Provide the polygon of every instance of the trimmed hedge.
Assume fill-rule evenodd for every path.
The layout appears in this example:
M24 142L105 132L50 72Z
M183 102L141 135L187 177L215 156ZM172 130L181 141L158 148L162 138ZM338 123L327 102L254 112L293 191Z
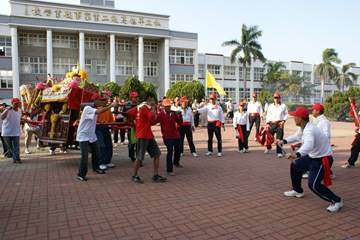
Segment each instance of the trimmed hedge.
M187 96L189 100L191 102L195 99L196 99L200 102L205 96L205 89L203 85L199 82L195 80L191 81L179 81L176 83L167 91L166 96L168 98L174 99L176 97Z
M150 95L154 97L155 101L157 101L158 97L157 98L156 88L157 88L154 84L147 82L141 82L134 76L130 76L124 83L120 88L119 95L121 98L125 99L129 99L129 94L133 91L134 91L138 92L140 101L144 101L145 99L145 95L150 92Z

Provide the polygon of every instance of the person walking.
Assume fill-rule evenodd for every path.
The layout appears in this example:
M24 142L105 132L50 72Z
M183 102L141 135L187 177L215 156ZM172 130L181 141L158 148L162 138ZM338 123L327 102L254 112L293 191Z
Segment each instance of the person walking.
M184 96L180 98L181 104L181 109L182 119L183 121L179 128L180 132L180 151L183 156L184 152L184 145L185 135L186 137L189 145L190 151L193 157L197 157L196 149L193 140L193 131L195 131L195 126L193 113L191 108L189 107L188 102L188 97Z

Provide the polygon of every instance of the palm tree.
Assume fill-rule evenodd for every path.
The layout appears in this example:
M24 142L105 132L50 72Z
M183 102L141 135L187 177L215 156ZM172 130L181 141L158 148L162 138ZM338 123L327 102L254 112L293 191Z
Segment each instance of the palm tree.
M347 87L353 85L353 82L356 81L357 77L357 75L349 71L354 67L357 65L354 63L349 63L342 66L341 71L336 77L335 80L335 82L339 90L344 91L345 86Z
M269 91L274 92L276 89L278 85L281 78L282 73L285 68L285 65L281 62L268 62L265 64L266 70L266 72L262 80L262 84L264 89L268 89Z
M341 63L341 61L338 57L338 53L332 48L328 48L323 51L322 56L322 64L321 62L318 66L317 64L315 71L316 75L320 77L321 85L321 102L323 102L324 98L324 85L327 80L331 79L335 79L338 74L337 68L332 64L337 64Z
M262 48L259 42L258 43L258 38L262 36L262 31L258 29L258 26L246 26L244 23L242 26L240 40L234 40L226 41L221 45L227 47L229 46L234 48L231 53L231 63L235 63L237 60L242 66L245 74L244 81L244 96L246 96L246 66L251 66L251 63L258 59L263 62L265 62L265 58L262 52ZM239 81L237 81L236 86L237 92L236 90L237 102L239 99ZM251 92L253 89L253 79L252 79Z

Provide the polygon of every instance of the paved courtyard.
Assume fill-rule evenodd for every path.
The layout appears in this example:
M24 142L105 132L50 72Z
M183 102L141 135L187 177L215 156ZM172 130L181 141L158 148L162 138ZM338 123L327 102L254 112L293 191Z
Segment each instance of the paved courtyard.
M146 182L142 185L137 185L131 182L131 163L126 157L127 149L125 145L114 148L114 162L117 166L105 175L96 175L89 171L89 182L80 182L75 180L79 155L76 151L49 157L47 150L23 156L23 165L15 165L8 159L0 159L0 239L51 239L98 240L115 239L197 239L270 239L286 240L299 239L360 239L360 168L346 170L339 167L347 160L353 133L353 123L332 123L333 139L335 154L334 170L337 176L331 189L344 198L345 206L338 214L330 214L325 210L328 204L317 197L305 186L305 199L288 199L282 196L283 191L290 189L289 168L288 160L275 158L275 154L263 155L263 149L250 138L250 154L241 155L235 151L236 143L233 130L229 127L224 134L224 158L206 157L206 129L198 128L194 136L200 157L192 159L187 152L182 161L185 168L178 170L175 177L170 177L168 183L156 184L151 182L152 166L150 159L145 160L145 167L141 169L141 175ZM291 119L286 126L286 136L294 131L294 126ZM162 172L165 166L164 154L162 159ZM158 139L164 153L163 142ZM157 129L155 135L160 136Z

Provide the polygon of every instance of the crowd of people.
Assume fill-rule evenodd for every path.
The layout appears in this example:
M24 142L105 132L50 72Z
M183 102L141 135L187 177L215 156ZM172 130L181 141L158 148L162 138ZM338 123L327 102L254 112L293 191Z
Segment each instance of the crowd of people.
M226 120L230 120L238 146L238 152L242 154L249 153L249 137L254 124L256 140L264 146L264 153L269 154L275 142L276 156L292 160L290 170L292 190L284 192L284 196L301 198L305 195L301 185L302 178L308 178L308 184L310 189L321 198L331 203L327 210L331 212L336 212L343 207L343 200L328 188L334 175L331 168L333 162L331 140L331 130L330 123L324 115L324 106L318 103L313 105L312 110L313 121L310 121L310 114L307 108L299 107L293 112L288 112L286 105L281 102L281 96L279 92L275 92L273 96L273 102L264 109L256 94L252 95L251 101L241 101L235 106L230 99L227 103L219 102L215 93L210 94L208 98L199 103L195 100L191 103L187 96L179 96L173 99L164 98L157 103L151 95L146 95L143 102L139 101L139 95L136 91L129 93L129 99L109 98L96 95L92 98L92 103L83 105L78 122L76 138L80 148L80 159L77 179L81 181L87 181L88 157L91 152L93 171L98 174L105 174L108 169L116 166L112 163L113 153L113 146L118 144L120 134L120 144L128 144L128 157L133 163L132 181L136 183L144 183L140 175L140 171L147 153L153 160L153 172L152 182L166 182L167 178L159 174L161 152L152 130L152 126L159 124L164 145L166 146L166 168L167 176L175 176L175 168L183 168L181 158L185 155L184 146L186 137L191 155L196 158L198 154L193 139L195 128L200 125L207 128L208 140L206 156L214 155L213 140L215 134L217 142L217 157L223 157L222 133L225 129ZM21 163L20 154L20 146L21 124L25 135L25 153L29 154L32 135L37 136L40 129L30 124L27 120L32 118L21 112L21 101L15 97L11 102L11 106L1 105L1 138L4 156L12 158L14 163ZM353 168L360 151L360 136L354 141L349 160L343 168ZM295 124L299 127L297 133L284 139L284 127L289 115L294 117ZM119 128L111 123L126 122L132 123L130 128ZM291 144L292 153L285 154L284 144Z

